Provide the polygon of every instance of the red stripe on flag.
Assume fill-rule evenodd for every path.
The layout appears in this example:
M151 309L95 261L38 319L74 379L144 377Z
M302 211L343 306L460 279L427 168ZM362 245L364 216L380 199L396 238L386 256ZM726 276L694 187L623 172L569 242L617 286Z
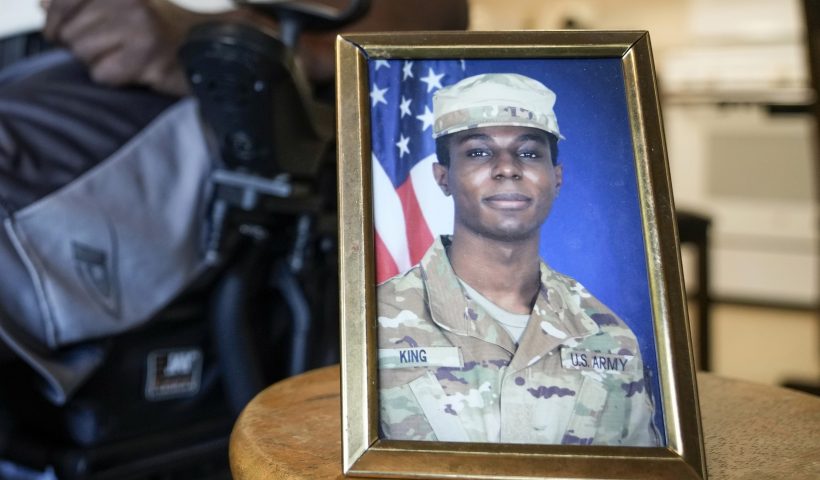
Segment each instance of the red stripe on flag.
M431 232L427 224L416 196L410 176L401 186L399 186L396 190L403 208L408 246L411 264L414 265L418 263L426 252L434 240Z
M382 240L378 232L375 232L375 243L376 257L375 261L376 267L376 280L377 284L381 283L398 274L399 270L392 256Z

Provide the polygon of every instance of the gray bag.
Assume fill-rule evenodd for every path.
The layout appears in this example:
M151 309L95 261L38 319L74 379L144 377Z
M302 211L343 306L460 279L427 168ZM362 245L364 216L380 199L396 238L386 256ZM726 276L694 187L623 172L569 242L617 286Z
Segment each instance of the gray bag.
M93 345L71 347L93 339L127 331L147 321L195 279L205 267L201 246L211 164L195 103L188 98L171 106L114 154L63 187L5 217L0 237L0 275L22 275L20 279L5 278L3 284L15 286L16 305L4 309L12 318L0 318L0 338L41 373L48 382L50 399L62 404L102 360L102 351Z

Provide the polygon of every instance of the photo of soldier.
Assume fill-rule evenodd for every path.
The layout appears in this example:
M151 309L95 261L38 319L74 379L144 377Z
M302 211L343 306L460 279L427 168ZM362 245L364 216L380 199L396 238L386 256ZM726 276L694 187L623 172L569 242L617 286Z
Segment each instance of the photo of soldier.
M467 77L433 93L432 128L437 159L432 165L432 177L444 196L453 198L453 235L439 235L413 267L377 285L380 427L381 436L387 439L441 441L595 445L662 446L663 436L656 424L656 406L648 386L639 339L627 323L574 279L545 264L540 253L542 228L566 179L558 151L562 136L554 110L558 95L538 80L516 73L486 73Z

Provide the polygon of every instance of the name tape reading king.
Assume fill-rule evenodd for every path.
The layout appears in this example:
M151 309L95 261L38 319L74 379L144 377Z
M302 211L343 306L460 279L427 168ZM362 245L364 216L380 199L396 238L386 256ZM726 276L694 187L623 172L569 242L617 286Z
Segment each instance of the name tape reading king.
M463 367L463 361L459 347L417 347L413 348L379 349L379 368L397 368L420 367L434 366L439 367Z

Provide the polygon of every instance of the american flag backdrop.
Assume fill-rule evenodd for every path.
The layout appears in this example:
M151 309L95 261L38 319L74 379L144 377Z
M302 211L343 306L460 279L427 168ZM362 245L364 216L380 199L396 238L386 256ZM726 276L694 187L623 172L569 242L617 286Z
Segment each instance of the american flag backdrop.
M376 271L378 284L405 271L418 262L432 243L435 235L452 233L453 211L451 199L443 195L433 177L432 165L436 160L432 128L433 123L432 96L434 92L465 77L465 62L449 60L376 60L370 62L370 98L372 131L373 197L379 200L374 202L374 222L376 233Z

